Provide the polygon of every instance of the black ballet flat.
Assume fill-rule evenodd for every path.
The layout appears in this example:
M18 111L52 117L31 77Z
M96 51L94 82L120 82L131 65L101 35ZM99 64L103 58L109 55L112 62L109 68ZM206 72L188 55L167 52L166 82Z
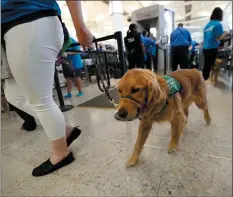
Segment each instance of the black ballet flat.
M81 131L78 127L74 127L67 139L67 146L69 147L72 142L76 139L78 138L81 133Z
M70 152L65 158L56 164L54 165L51 163L50 159L49 159L43 163L39 166L33 169L32 175L36 177L47 175L65 166L70 164L71 163L75 160L72 152Z
M30 121L26 122L26 121L22 124L21 129L22 130L30 131L34 131L37 127L37 122L36 124L35 120Z

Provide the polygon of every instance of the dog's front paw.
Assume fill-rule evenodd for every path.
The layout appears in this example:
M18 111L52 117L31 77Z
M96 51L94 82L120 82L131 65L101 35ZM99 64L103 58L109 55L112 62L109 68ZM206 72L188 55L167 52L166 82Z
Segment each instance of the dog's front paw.
M211 119L207 119L206 122L207 125L210 125L211 123Z
M174 153L177 149L177 144L175 144L171 143L168 148L168 154Z
M175 152L177 150L175 149L168 149L167 153L168 151L168 154L171 154Z
M126 167L129 168L130 168L136 165L137 161L132 159L131 159L126 163Z
M211 124L211 118L209 117L205 117L206 124L209 125Z

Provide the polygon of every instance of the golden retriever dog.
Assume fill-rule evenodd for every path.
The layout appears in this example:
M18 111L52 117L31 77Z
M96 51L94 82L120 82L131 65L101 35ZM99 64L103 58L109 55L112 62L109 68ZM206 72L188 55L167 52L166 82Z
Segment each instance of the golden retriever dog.
M181 91L176 93L173 95L169 95L169 86L164 76L154 74L152 71L144 69L132 69L127 72L118 83L118 89L120 97L120 100L117 113L120 118L125 121L130 121L136 118L140 118L140 124L136 142L132 155L125 166L129 167L134 166L139 158L140 154L154 122L160 123L168 120L171 124L171 139L168 148L168 153L173 152L177 147L179 139L186 125L188 116L188 107L194 102L199 109L203 110L206 123L209 124L211 120L208 109L206 94L206 88L204 80L200 72L195 69L184 69L173 72L167 75L177 80L182 87Z
M218 78L220 70L220 65L222 62L222 60L220 59L216 59L215 64L212 66L210 74L210 79L211 83L215 86L217 85Z

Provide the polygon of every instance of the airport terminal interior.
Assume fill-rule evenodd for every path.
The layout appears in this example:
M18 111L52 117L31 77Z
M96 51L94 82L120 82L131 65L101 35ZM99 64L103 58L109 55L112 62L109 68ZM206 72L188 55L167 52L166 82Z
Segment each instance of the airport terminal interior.
M90 50L78 49L68 49L65 53L79 56L83 66L80 75L82 87L82 91L78 90L80 84L75 80L71 80L72 90L70 96L67 92L68 81L65 76L64 68L70 66L56 58L53 91L53 98L65 117L66 123L74 126L78 126L83 132L70 146L75 158L74 162L48 175L39 177L32 176L32 170L51 156L51 145L44 129L39 120L36 119L37 127L31 131L27 131L21 127L24 122L16 112L15 107L8 102L4 94L4 81L2 77L1 99L1 196L10 196L154 196L159 197L166 196L221 196L228 197L232 196L232 80L233 73L232 48L233 33L232 28L232 1L81 1L84 22L92 34L96 38ZM180 138L178 148L173 153L168 153L168 147L171 136L171 126L170 122L154 123L135 166L127 166L127 162L132 154L137 139L139 126L141 119L137 118L131 121L122 121L116 104L122 99L117 87L123 76L129 69L129 62L127 49L125 41L130 24L136 24L140 33L147 32L150 38L155 44L156 52L154 56L146 56L145 65L150 57L149 66L152 71L158 75L169 75L173 70L172 65L171 34L181 22L197 45L189 51L187 69L197 69L201 77L205 62L203 53L204 37L204 28L210 20L211 13L217 6L223 10L223 19L221 23L224 32L227 32L226 39L221 41L217 49L217 60L221 61L213 65L210 72L217 76L212 82L212 78L202 82L206 87L208 107L212 121L210 125L206 124L201 110L194 104L190 105L187 124ZM57 1L61 11L62 20L65 24L70 35L75 41L76 47L78 42L70 13L65 1ZM178 70L182 70L182 66L178 65Z

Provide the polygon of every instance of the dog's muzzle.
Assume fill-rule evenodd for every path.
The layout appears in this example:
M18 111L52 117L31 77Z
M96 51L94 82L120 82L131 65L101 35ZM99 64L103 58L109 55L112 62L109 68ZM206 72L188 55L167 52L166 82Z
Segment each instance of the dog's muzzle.
M118 114L119 118L118 119L126 121L131 121L136 119L140 117L138 116L143 112L147 105L147 97L144 101L143 104L131 96L130 95L128 96L123 96L120 98L127 99L128 99L136 103L137 103L138 106L141 106L137 108L137 112L135 117L130 119L125 118L129 115L128 114L127 110L123 109L120 109L117 114Z

